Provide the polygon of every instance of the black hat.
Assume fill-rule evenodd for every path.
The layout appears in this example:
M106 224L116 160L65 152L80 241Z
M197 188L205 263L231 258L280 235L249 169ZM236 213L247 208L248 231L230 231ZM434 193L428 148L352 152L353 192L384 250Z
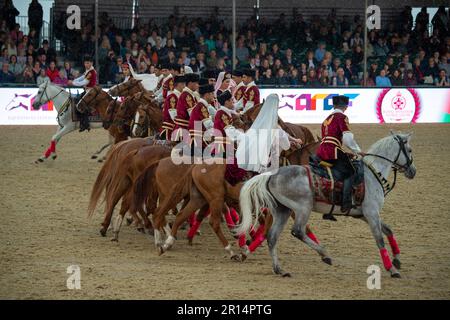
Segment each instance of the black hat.
M231 99L232 97L231 91L227 90L222 93L222 94L217 97L218 102L222 105L224 105L226 101Z
M216 91L215 90L214 86L210 85L204 85L199 87L199 94L202 95L212 92Z
M174 77L174 84L182 83L186 82L186 78L185 77L181 75L178 75Z
M339 96L333 96L333 106L338 107L347 107L349 103L349 97L341 95L337 95Z
M241 77L243 76L243 72L240 70L234 70L232 73L233 76Z
M244 75L250 77L255 78L256 73L255 70L251 69L245 69L243 72Z
M199 75L194 73L189 73L191 74L186 74L185 76L186 84L188 84L190 82L199 82Z
M170 64L166 62L162 62L164 63L161 63L161 65L160 69L170 69Z
M204 70L203 76L208 79L214 78L215 80L217 77L217 72L214 70L206 70L205 72Z
M87 55L85 57L84 55L83 62L93 62L93 60L91 56Z
M200 78L199 80L199 84L200 86L209 84L209 82L208 78Z

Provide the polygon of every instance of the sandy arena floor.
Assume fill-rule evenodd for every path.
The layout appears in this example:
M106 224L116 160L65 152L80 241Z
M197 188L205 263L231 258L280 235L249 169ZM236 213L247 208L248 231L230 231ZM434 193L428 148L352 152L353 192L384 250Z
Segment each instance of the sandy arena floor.
M450 174L448 170L450 125L417 125L394 127L403 130L412 129L416 133L412 144L418 173L414 180L408 182L404 176L399 176L396 189L388 196L382 215L384 221L390 224L396 234L402 253L402 279L391 279L387 272L382 271L381 290L367 290L367 267L372 264L381 265L377 248L367 225L363 222L349 218L338 218L338 222L323 221L320 214L314 214L310 221L316 233L334 260L334 266L324 265L316 253L290 235L289 228L285 228L279 247L279 256L284 268L292 273L293 278L279 278L272 274L271 263L266 244L243 264L230 261L207 223L202 224L202 234L196 238L194 246L188 247L184 231L180 232L179 240L171 251L160 257L156 254L151 236L141 234L131 227L123 226L119 244L110 241L111 233L104 239L99 234L99 225L103 217L99 208L91 221L86 218L86 209L91 188L101 165L90 159L90 155L106 140L106 133L100 130L87 133L73 133L65 137L58 146L59 159L38 165L32 162L43 153L55 127L0 127L0 217L0 299L281 299L450 299ZM353 125L359 144L366 150L371 143L388 134L390 125ZM67 266L76 264L81 267L81 290L70 290L66 288ZM309 126L317 135L319 126Z

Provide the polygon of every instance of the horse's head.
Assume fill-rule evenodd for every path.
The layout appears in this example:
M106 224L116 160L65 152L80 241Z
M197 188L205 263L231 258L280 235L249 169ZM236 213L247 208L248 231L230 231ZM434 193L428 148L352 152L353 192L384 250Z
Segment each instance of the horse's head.
M105 94L109 97L107 93L103 91L101 87L97 86L95 86L87 91L77 104L77 109L85 111L91 109L95 109L95 106L105 99Z
M391 135L396 143L397 143L398 147L397 155L394 161L394 167L398 169L400 173L403 172L406 178L411 179L415 178L416 172L416 168L413 162L412 149L410 143L412 136L412 132L405 134L399 133L395 133L391 131Z
M125 82L116 85L110 88L109 93L111 96L120 97L125 97L132 96L137 93L141 91L142 87L142 83L141 85L142 80L139 80L132 78L131 79Z
M52 84L48 81L46 81L40 85L38 91L38 92L32 105L33 109L38 110L41 106L55 98L61 91L65 90L61 88Z
M148 129L149 123L149 117L147 113L146 107L142 105L141 105L137 108L136 112L133 125L132 126L132 136L135 137L141 137L145 134Z

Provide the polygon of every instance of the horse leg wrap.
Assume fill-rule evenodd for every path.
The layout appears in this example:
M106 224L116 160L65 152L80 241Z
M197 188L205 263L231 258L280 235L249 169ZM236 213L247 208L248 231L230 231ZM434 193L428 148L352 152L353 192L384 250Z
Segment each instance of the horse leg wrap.
M239 215L234 208L230 208L230 213L233 220L234 220L235 224L239 222Z
M194 219L194 220L190 228L187 236L189 239L193 239L197 232L200 227L201 223L201 222Z
M231 211L227 211L225 214L225 218L227 225L230 230L234 228L232 227L235 227L235 223L230 212Z
M238 241L239 247L241 248L245 246L246 246L246 238L245 234L241 235L240 234Z
M256 235L257 232L256 231L253 227L253 225L252 225L249 233L252 239L254 239Z
M385 249L387 248L381 248L380 251L381 258L382 258L385 269L388 271L392 268L392 263L387 250Z
M56 152L56 142L57 141L53 140L51 142L50 148L51 152L54 152L52 153Z
M394 235L392 235L387 237L392 250L394 256L400 254L400 250L398 244Z
M189 224L191 228L196 220L196 214L194 213L192 213L189 218Z
M254 241L248 247L250 252L253 253L262 243L265 239L263 232L259 233L258 234Z
M317 238L313 232L311 231L307 233L307 236L316 243L319 244L320 244Z

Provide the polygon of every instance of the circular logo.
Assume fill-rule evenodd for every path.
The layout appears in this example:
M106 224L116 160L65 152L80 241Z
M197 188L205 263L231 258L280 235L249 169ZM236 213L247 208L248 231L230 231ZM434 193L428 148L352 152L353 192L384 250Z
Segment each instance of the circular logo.
M414 123L416 122L420 112L420 100L417 93L414 89L384 89L379 96L377 100L377 115L380 123Z

